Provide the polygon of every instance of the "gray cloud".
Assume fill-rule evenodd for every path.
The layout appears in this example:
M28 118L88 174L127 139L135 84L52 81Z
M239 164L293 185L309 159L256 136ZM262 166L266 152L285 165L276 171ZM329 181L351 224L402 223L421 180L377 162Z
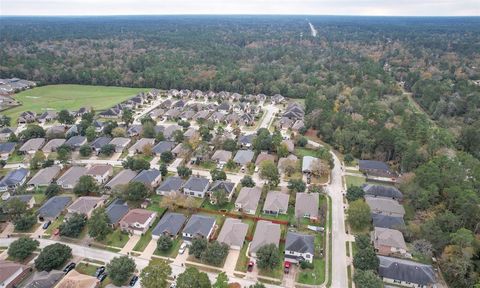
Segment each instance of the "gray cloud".
M408 16L480 16L480 0L425 0L421 1L415 0L294 0L161 0L47 0L0 0L0 15L136 15L159 14L295 14L318 15L382 15L391 16L395 15Z

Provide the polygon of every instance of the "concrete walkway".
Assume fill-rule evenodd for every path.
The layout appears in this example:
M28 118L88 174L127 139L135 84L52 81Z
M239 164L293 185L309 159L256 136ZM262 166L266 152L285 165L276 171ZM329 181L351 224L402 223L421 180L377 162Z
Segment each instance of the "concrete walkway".
M157 247L157 240L152 239L149 243L145 249L141 254L140 257L146 259L150 259L154 253Z
M132 251L136 244L140 239L140 236L138 235L131 235L128 241L119 253L124 254L128 254Z

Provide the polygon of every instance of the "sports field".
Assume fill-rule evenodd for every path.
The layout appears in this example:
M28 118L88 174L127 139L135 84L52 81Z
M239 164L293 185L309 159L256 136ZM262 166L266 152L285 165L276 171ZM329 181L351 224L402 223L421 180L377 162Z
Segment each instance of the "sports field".
M113 87L101 86L69 85L51 85L39 87L21 92L14 95L15 99L23 104L22 105L11 109L5 110L2 114L12 117L12 125L15 125L18 115L24 111L32 111L40 113L46 110L54 110L59 111L63 109L76 110L82 107L92 107L97 111L108 108L120 102L133 96L142 91L148 91L151 89L145 88L135 88Z

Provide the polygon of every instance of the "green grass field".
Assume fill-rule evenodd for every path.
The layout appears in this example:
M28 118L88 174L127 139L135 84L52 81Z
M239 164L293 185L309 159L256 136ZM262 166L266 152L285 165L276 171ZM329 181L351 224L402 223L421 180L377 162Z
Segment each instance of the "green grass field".
M12 124L16 123L16 119L20 113L30 110L39 113L49 109L59 110L64 109L76 110L82 107L93 107L96 111L108 108L126 99L130 98L143 91L150 90L146 88L134 88L114 87L100 86L72 85L51 85L39 87L21 92L13 97L23 105L4 111L4 114L12 118Z

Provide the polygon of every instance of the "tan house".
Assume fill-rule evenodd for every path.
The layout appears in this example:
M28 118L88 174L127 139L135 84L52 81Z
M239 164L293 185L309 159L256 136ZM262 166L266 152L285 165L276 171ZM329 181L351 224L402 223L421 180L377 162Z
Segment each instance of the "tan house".
M279 224L273 223L269 221L260 220L257 223L256 229L253 238L252 242L250 243L249 252L252 257L256 257L256 252L262 247L266 245L273 244L278 247L279 245L281 234L281 228Z
M96 164L98 165L93 165L86 171L86 175L93 177L96 180L98 184L102 184L106 183L113 173L113 168L111 165L105 164Z
M83 274L80 273L75 270L71 270L56 286L53 287L58 288L95 288L100 286L100 282L96 277Z
M403 235L400 231L392 229L386 228L375 227L371 235L375 250L378 254L386 256L392 256L396 254L403 256L408 256L407 249L404 239Z
M102 197L85 196L77 198L67 209L67 213L68 211L67 217L75 213L87 215L85 216L89 219L95 209L104 205L105 203L106 198Z
M142 209L132 209L120 220L119 224L122 231L133 234L137 235L141 235L145 233L153 224L158 213Z
M31 271L29 266L10 261L0 260L0 287L5 288L10 288L17 287L19 283L29 275Z

